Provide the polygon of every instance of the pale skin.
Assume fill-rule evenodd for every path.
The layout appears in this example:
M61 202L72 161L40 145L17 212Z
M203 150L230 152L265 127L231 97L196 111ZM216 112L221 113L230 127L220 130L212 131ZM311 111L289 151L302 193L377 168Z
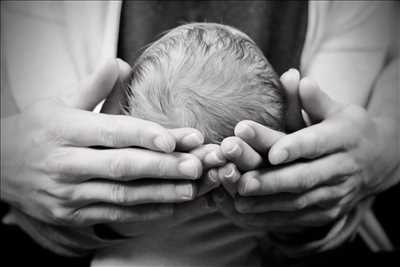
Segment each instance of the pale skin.
M177 205L194 199L196 195L207 193L213 185L206 176L200 183L196 181L201 177L204 168L208 168L203 159L207 152L214 150L216 146L199 147L203 142L203 137L197 130L188 128L174 129L167 129L155 123L121 115L101 114L90 112L94 107L113 90L118 91L128 77L131 66L120 60L110 60L84 81L56 99L49 99L37 102L18 114L1 120L1 167L2 171L1 184L1 199L13 205L28 215L45 223L50 223L41 225L41 231L56 243L61 243L72 238L68 231L75 231L72 227L78 227L75 235L81 248L88 246L92 249L96 247L92 240L86 244L87 231L81 234L83 228L100 223L115 223L148 221L168 216L181 216L186 205ZM196 209L192 205L207 206L207 200L200 198L189 205L190 210ZM106 113L111 100L110 97L103 109ZM53 230L51 224L67 227ZM59 236L49 234L59 232ZM187 152L196 148L192 153Z
M171 204L186 202L192 211L197 202L204 206L205 202L202 197L191 203L196 194L204 194L221 183L235 198L214 194L214 199L221 211L235 222L246 227L286 229L319 225L335 220L356 204L359 199L390 186L397 181L376 180L374 184L370 183L372 174L363 175L359 170L366 166L374 166L359 155L372 155L361 144L343 148L342 152L331 153L340 142L345 143L349 136L339 129L348 129L347 125L363 126L352 140L357 143L366 129L376 128L378 121L368 117L362 108L342 105L325 96L312 81L305 79L301 80L292 72L281 77L289 96L290 129L294 133L286 135L250 121L240 122L235 131L236 136L225 139L220 148L215 145L201 146L203 139L196 130L190 129L167 130L159 125L131 118L113 115L101 115L88 112L116 86L116 81L125 79L130 67L120 61L117 75L113 63L109 63L85 82L79 86L79 92L63 99L44 101L36 104L24 113L2 121L3 126L2 138L12 136L19 151L34 151L38 154L25 153L5 154L5 162L12 163L15 158L26 159L24 167L9 165L7 171L19 178L14 180L2 178L2 198L15 204L25 212L44 221L63 225L88 226L99 223L146 221L175 214L185 215L185 205ZM121 180L131 179L136 180L143 177L159 177L179 178L155 185L149 178L146 183L137 180L136 187L121 186ZM87 241L87 231L74 242L93 250L100 245L91 239ZM309 114L315 125L302 129L304 123L300 118L300 101L304 110ZM185 175L179 167L183 158L189 160L192 175ZM55 237L54 243L61 243L72 238L63 228L57 233L64 238ZM268 155L269 159L276 166L273 170L262 167L263 161L261 155ZM289 157L284 166L278 158L283 147L289 151ZM211 168L199 188L193 181L209 168ZM149 159L145 168L135 165L131 158ZM62 166L40 155L59 155ZM379 135L369 135L368 144L379 144ZM114 147L119 156L109 150L94 150L93 146ZM162 135L167 141L154 146L154 136ZM328 173L317 172L322 163L332 167ZM341 168L342 173L335 167L338 162L349 162L348 169ZM241 154L228 153L235 144L241 148ZM95 160L87 163L78 159L90 154ZM388 172L396 163L384 159ZM95 129L101 129L101 125L107 125L107 129L97 136ZM374 146L373 153L383 153L384 147ZM116 114L114 110L107 110L107 103L113 101L111 96L106 103L104 112ZM16 125L23 125L23 134L17 134ZM298 158L308 158L308 162L292 162ZM32 140L38 141L36 149L31 150ZM325 144L324 149L316 149L316 144ZM27 181L25 173L37 179ZM175 147L184 152L164 153L173 151ZM111 126L118 122L118 132ZM161 162L169 162L164 167L160 169ZM49 224L48 238L53 230ZM322 138L318 142L309 136ZM380 135L392 136L389 131ZM345 175L347 179L340 179L340 175ZM125 148L133 146L147 148ZM44 160L53 164L43 164ZM227 159L232 162L225 165Z
M380 88L376 99L392 94L392 98L387 98L384 107L378 103L380 110L380 116L359 106L338 103L321 91L316 83L308 78L300 79L297 71L293 70L284 74L281 79L288 93L289 99L289 115L288 127L292 132L288 134L276 131L252 121L242 121L235 127L235 136L226 138L222 143L220 153L231 163L219 169L209 171L217 173L226 191L220 190L213 195L220 211L239 225L245 227L288 231L306 227L322 226L336 221L357 205L361 200L378 193L398 183L398 176L394 175L398 166L398 147L399 141L397 129L398 118L393 109L396 105L396 86L388 89ZM308 114L312 125L306 127L300 116L300 107ZM377 103L371 102L371 109L376 107ZM265 165L266 161L261 157L268 158L269 165Z

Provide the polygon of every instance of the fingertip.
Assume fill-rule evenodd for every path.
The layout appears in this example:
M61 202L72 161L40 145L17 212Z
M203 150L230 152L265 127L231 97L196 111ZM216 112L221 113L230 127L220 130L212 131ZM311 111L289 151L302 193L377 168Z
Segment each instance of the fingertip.
M212 182L214 184L219 184L220 182L218 178L218 173L217 169L213 168L211 169L207 172L207 176L210 182Z
M237 136L247 140L255 138L256 134L254 130L251 126L248 121L240 121L236 126L234 130L234 134Z
M176 143L174 139L171 135L167 133L168 134L156 136L153 141L154 146L160 150L166 153L170 153L174 151L176 146Z
M204 158L204 163L208 166L221 166L226 163L226 160L223 155L220 149L216 149L218 150L214 150L207 154Z
M243 175L242 175L238 182L238 193L242 196L248 196L252 195L258 191L260 189L261 185L259 181L255 178L254 173L255 172L249 172Z
M282 74L280 78L281 80L281 82L293 81L297 81L297 83L300 79L300 74L298 70L294 68L290 68L289 70Z
M235 164L231 163L228 163L228 164L224 166L223 176L223 180L228 182L231 183L236 183L236 182L240 176L240 174Z
M202 170L202 165L200 161L197 157L193 156L187 159L186 159L179 163L178 168L181 174L185 175L187 178L195 180L201 177L203 169Z
M115 60L117 64L119 69L122 71L131 70L131 68L129 64L125 61L120 58L116 58Z
M242 155L242 150L238 142L236 142L235 138L229 137L225 139L224 139L221 144L221 148L222 154L230 159L234 159L240 157L241 153Z
M194 132L185 136L181 139L182 144L188 147L194 148L199 146L203 144L204 142L204 138L202 134L197 130L194 131Z
M285 149L276 149L272 148L269 153L268 156L269 162L273 165L278 165L287 162L289 159L289 154L287 150Z

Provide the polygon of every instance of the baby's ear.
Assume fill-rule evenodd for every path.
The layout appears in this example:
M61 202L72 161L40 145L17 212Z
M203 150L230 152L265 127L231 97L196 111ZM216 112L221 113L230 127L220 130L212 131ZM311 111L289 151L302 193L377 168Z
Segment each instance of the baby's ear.
M113 90L111 92L107 97L101 109L101 113L114 114L118 115L123 114L123 108L127 103L127 96L126 91L130 82L132 78L132 69L129 64L124 61L120 59L117 59L118 66L119 70L119 77L117 81L114 86Z

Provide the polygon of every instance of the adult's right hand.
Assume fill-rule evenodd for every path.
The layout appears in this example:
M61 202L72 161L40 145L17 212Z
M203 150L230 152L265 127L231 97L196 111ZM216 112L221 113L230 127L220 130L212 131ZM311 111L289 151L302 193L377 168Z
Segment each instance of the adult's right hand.
M194 129L180 129L168 130L155 123L126 116L102 114L91 112L95 105L107 96L115 86L120 86L121 78L125 79L129 70L121 61L111 60L87 79L64 95L58 97L37 102L17 115L1 120L1 199L11 204L32 217L53 224L75 226L85 226L101 223L143 221L171 215L173 211L172 203L190 200L195 196L193 181L202 175L202 164L197 157L189 153L173 152L176 146L188 151L203 143L202 135Z

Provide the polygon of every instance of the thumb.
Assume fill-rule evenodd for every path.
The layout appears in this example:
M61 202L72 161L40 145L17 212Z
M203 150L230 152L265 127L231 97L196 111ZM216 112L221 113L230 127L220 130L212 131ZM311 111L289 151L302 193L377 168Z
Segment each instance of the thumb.
M296 69L290 69L283 74L280 79L285 91L287 97L287 101L286 126L286 130L290 132L296 131L305 127L305 124L302 115L299 96L299 92L300 74Z
M97 69L89 76L82 81L76 86L72 90L68 90L61 98L65 103L71 107L87 110L93 110L95 106L109 95L117 81L119 77L119 73L118 64L116 59L109 59Z
M299 93L302 106L311 119L312 123L316 123L321 121L327 118L341 107L339 103L335 101L319 88L318 84L310 78L306 77L300 81L299 89Z
M128 85L131 78L131 69L130 65L121 59L117 59L118 66L119 72L119 78L116 82L112 91L107 97L102 107L101 112L109 114L122 114L122 106L126 105L126 99L127 101L126 93L126 89Z

